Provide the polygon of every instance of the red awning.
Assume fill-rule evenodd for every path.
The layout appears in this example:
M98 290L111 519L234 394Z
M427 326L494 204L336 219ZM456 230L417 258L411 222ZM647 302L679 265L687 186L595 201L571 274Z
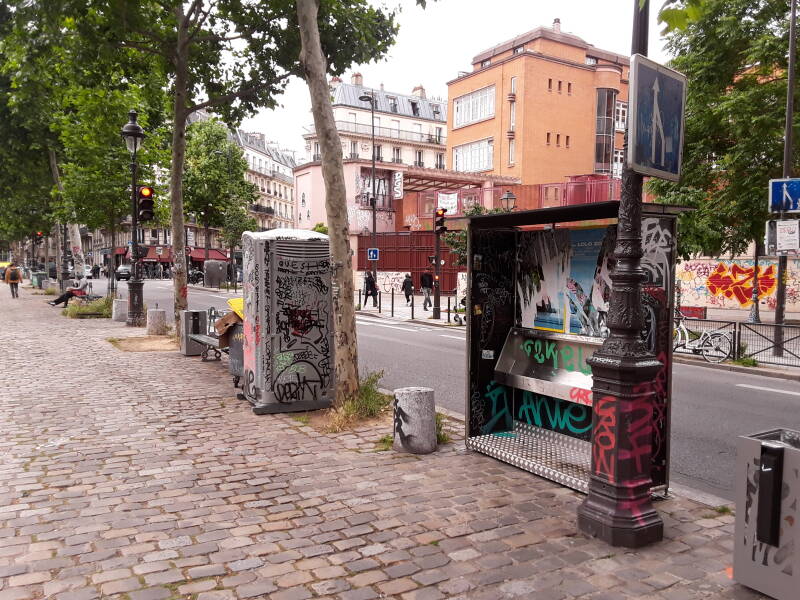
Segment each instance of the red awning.
M209 249L209 260L218 260L227 262L228 258L224 253L219 250L215 249ZM190 257L192 260L199 261L205 261L205 248L193 248Z
M114 254L119 255L123 255L127 253L127 247L116 247L114 253Z
M158 257L156 254L156 248L153 246L149 246L147 249L147 254L143 257L142 262L158 262Z
M172 252L171 247L160 247L162 248L160 256L158 254L157 256L160 262L167 263L172 263Z

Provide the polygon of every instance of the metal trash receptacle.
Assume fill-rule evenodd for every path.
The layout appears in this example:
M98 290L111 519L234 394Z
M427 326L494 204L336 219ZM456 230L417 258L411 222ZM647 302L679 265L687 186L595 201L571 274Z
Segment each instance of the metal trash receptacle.
M737 446L736 479L736 504L734 558L734 580L778 600L796 600L800 586L800 553L796 551L799 545L797 516L800 493L800 432L787 429L776 429L740 437Z
M243 358L244 336L244 328L242 323L237 323L232 325L229 331L229 373L233 376L234 384L238 388L240 379L243 374Z
M208 335L208 327L207 322L208 312L201 310L187 310L181 312L181 325L180 352L185 356L200 356L204 348L203 345L189 338L189 334L195 334Z

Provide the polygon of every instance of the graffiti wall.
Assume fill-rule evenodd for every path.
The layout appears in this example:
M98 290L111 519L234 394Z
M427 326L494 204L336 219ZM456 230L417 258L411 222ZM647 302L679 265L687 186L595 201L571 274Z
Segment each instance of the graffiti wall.
M381 271L377 271L377 284L378 290L382 293L390 293L393 289L397 295L402 293L402 283L407 272ZM364 291L364 278L365 272L359 271L354 273L354 286L358 290ZM415 288L418 288L418 282L415 282Z
M698 259L680 262L676 268L676 283L680 290L681 305L725 309L748 309L752 303L754 261L750 259L723 260L719 259ZM758 275L760 306L774 311L776 303L777 275L777 260L763 259L759 261ZM800 311L800 260L789 258L786 282L786 312Z

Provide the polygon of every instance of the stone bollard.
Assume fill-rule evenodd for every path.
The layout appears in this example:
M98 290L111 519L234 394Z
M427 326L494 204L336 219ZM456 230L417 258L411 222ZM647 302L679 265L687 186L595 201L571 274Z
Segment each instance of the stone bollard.
M424 387L407 387L395 390L394 415L394 433L393 450L416 454L426 454L435 451L437 447L435 416L434 389Z
M166 309L149 309L147 312L147 335L166 335L167 331L166 316Z
M128 299L114 299L112 307L112 320L119 322L126 322L127 318L128 306Z

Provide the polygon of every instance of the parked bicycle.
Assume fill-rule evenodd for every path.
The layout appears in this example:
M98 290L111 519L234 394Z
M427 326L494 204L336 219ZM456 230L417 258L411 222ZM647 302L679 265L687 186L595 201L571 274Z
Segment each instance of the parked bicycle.
M733 356L733 340L729 333L718 331L702 331L701 333L691 332L685 327L683 314L675 314L675 328L673 332L673 351L683 348L695 354L700 354L708 363L719 363Z

